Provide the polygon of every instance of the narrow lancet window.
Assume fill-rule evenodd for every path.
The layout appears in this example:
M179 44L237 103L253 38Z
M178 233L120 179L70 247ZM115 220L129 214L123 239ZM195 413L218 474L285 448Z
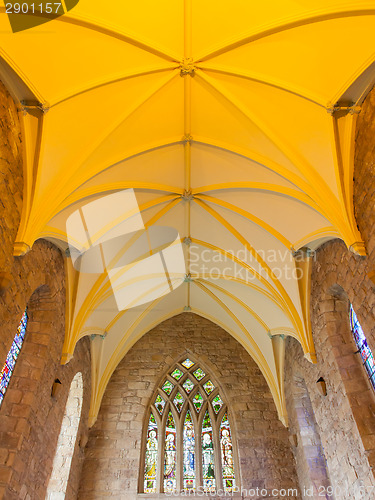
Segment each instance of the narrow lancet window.
M211 421L208 411L206 411L203 421L202 432L202 451L203 473L203 483L204 491L207 492L215 491L216 484L215 481L215 472L214 455L213 432Z
M155 493L157 490L157 470L158 448L158 430L156 421L153 413L151 413L148 426L146 448L145 462L144 483L144 493Z
M225 413L222 419L220 429L220 437L221 457L222 471L223 485L224 491L228 492L232 492L235 487L234 461L233 456L233 449L231 433L229 421L227 413Z
M172 492L176 489L177 485L176 476L177 478L176 469L176 427L174 419L171 411L169 411L167 419L165 437L165 450L164 473L164 492Z
M0 376L0 407L2 403L14 369L24 341L28 320L27 311L26 309L17 328L17 332L15 336L10 349L8 353L3 367Z
M357 317L352 305L350 305L350 322L351 330L359 352L361 356L363 364L366 370L371 383L374 390L375 390L375 364L373 354L369 346L368 345L366 337L360 324Z
M185 490L190 490L195 488L195 439L194 426L191 415L188 409L186 416L184 424L183 435L183 485Z

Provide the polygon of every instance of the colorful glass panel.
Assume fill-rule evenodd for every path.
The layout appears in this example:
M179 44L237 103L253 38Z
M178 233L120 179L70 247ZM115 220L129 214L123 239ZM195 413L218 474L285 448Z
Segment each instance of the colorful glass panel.
M203 379L205 377L205 373L201 368L197 368L199 369L195 370L193 374L195 378L199 381Z
M183 372L177 368L171 373L171 376L177 380L178 381L183 376Z
M28 318L26 309L17 328L17 331L10 349L8 353L3 367L0 376L0 406L2 404L6 390L9 384L16 362L22 347L26 332Z
M146 452L145 460L144 483L144 493L156 493L157 483L157 466L158 444L158 430L156 421L154 416L151 412L147 433Z
M220 437L221 459L222 467L223 485L224 491L228 492L232 492L235 487L235 478L234 467L233 450L231 433L230 426L227 413L225 413L222 420L220 428Z
M199 391L195 394L195 395L193 399L193 404L198 414L201 409L203 402L204 401L202 396Z
M181 410L185 400L183 396L182 396L180 392L177 392L177 393L173 401L179 413Z
M366 370L371 383L375 390L375 364L373 354L369 346L368 345L366 337L359 322L355 312L351 304L350 306L350 320L351 330L360 354L362 359L363 364Z
M171 382L167 380L162 387L162 390L168 395L170 395L174 387L174 386Z
M165 436L165 446L164 469L164 492L173 492L176 488L177 484L176 473L176 427L171 410L168 414L167 418Z
M211 380L209 380L203 385L205 392L209 395L213 391L215 387Z
M195 363L188 358L186 360L181 363L186 369L188 369L194 365Z
M191 415L188 409L186 416L184 424L183 433L183 486L185 490L190 490L195 488L196 475L195 462L195 441L194 426Z
M213 408L215 412L215 414L219 414L218 413L223 405L224 404L219 394L213 398L212 403Z
M163 398L159 395L157 395L155 402L155 406L160 415L162 415L164 410L165 404L166 404Z
M202 455L203 477L203 488L205 492L211 492L215 491L216 484L215 479L214 449L213 438L212 426L210 417L208 411L206 411L203 421L202 430Z
M187 394L189 394L192 390L194 388L194 384L191 380L187 378L183 384L183 388L184 388Z

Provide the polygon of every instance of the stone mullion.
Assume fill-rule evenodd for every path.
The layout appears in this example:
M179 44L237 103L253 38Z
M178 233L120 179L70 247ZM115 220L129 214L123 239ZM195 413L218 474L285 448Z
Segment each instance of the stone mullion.
M222 474L221 460L220 437L220 424L219 420L215 418L211 418L212 424L213 422L212 428L213 434L214 450L215 468L216 490L223 489Z
M197 420L197 431L195 443L196 447L196 489L203 486L203 477L202 454L202 429L204 413L202 408L199 416Z
M176 423L176 485L178 491L182 491L183 487L183 454L184 448L183 434L184 422L186 415L186 409L179 415L179 419ZM182 391L181 386L179 386L180 393ZM185 405L187 408L188 406L186 403Z
M158 447L160 451L158 457L158 468L159 472L157 482L158 480L157 492L164 493L164 470L165 448L165 443L166 425L167 417L169 410L169 403L166 403L164 410L164 415L161 421L160 443L160 447Z

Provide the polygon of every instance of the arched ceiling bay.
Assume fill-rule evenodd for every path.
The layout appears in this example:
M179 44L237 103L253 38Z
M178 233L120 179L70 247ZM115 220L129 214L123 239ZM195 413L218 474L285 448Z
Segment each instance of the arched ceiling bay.
M308 359L315 360L309 320L309 273L312 257L301 248L313 250L331 238L341 238L352 251L363 255L365 250L355 222L352 203L353 154L356 118L367 90L374 82L375 2L320 0L313 2L292 0L260 2L241 0L231 2L187 0L131 3L81 0L73 10L54 21L13 35L3 6L0 10L0 74L21 107L25 150L25 181L23 213L15 247L15 255L25 254L39 237L48 238L67 249L66 218L88 202L117 191L133 187L146 228L169 225L179 231L187 265L184 283L170 294L138 307L118 312L107 275L78 274L67 256L68 295L67 328L63 359L68 362L80 337L91 334L93 358L93 385L91 423L95 420L105 387L118 363L138 338L163 320L187 310L212 320L230 332L256 360L272 391L280 417L284 422L283 363L284 336L290 335L299 340Z

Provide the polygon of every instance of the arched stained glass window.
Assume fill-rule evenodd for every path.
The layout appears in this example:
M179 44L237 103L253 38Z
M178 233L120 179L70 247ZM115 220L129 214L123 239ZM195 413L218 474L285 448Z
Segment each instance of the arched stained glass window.
M2 369L0 377L0 407L3 401L4 396L10 381L16 362L21 350L23 343L25 337L28 319L27 313L27 309L26 309L17 328L17 332L14 338L13 342L9 351L6 358L5 363Z
M153 413L151 413L147 432L146 452L145 459L144 484L144 493L155 493L157 487L156 483L157 479L157 469L158 447L158 429L156 421Z
M170 492L176 490L176 448L176 427L174 419L171 411L169 411L167 418L165 436L165 452L164 475L164 492Z
M194 426L192 418L189 410L188 409L186 416L184 424L183 435L183 485L185 490L194 489L195 487L196 474L195 461L195 439Z
M208 411L205 412L202 428L202 450L203 472L203 481L204 491L207 492L215 491L215 471L214 454L214 450L213 431L210 417Z
M221 459L222 469L223 485L224 491L232 492L235 487L234 461L233 454L233 449L231 433L230 426L227 413L225 413L222 419L220 429L220 437Z
M352 333L362 359L363 364L366 370L372 386L375 391L375 364L373 354L369 346L368 345L366 337L359 322L355 312L352 305L350 305L350 324Z
M229 421L230 417L228 408L219 385L206 370L197 361L184 357L167 372L153 396L150 405L150 417L144 432L144 447L143 468L140 478L141 493L169 493L173 491L183 491L187 492L200 491L211 493L220 489L231 493L236 485L235 475L236 463L233 436Z

